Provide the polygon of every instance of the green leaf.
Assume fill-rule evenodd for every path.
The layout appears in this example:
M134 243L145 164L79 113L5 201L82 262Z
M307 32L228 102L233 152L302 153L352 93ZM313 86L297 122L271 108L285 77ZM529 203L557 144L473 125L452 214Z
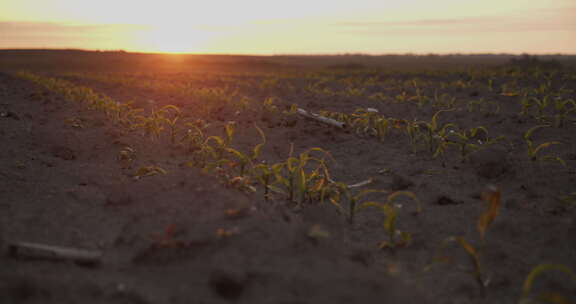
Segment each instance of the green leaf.
M501 204L501 192L497 189L490 189L483 194L483 199L487 202L488 206L487 210L480 216L477 226L478 226L478 230L482 239L484 239L487 228L492 223L499 213L499 211Z
M357 211L358 210L364 209L370 207L374 207L380 209L382 208L382 204L374 201L369 201L358 205L357 207Z
M388 202L392 202L401 196L405 196L410 198L416 202L417 204L417 208L416 212L419 213L423 210L422 209L420 201L413 192L407 191L396 191L392 193L387 197Z
M254 160L258 159L261 153L261 150L264 144L262 143L260 143L255 146L252 152L252 159Z
M555 141L553 142L549 142L543 143L537 146L533 151L532 155L534 156L541 150L549 147L553 145L562 144L559 142Z
M547 125L538 125L531 128L527 131L526 131L524 135L524 139L527 141L531 139L533 133L537 130L543 128L550 127Z
M227 125L226 123L225 129L226 137L226 141L227 145L231 143L233 138L235 129L234 124L230 123L228 123Z
M246 155L239 151L233 148L226 148L226 151L232 154L238 158L242 163L246 163L250 162L250 160Z
M269 185L267 186L270 191L281 194L287 195L286 191L285 191L282 189L278 187L271 185Z
M530 272L526 278L523 285L523 296L526 297L528 296L531 290L535 280L540 274L546 271L559 271L564 273L568 275L572 280L576 282L576 273L572 269L565 265L559 264L541 264L534 267Z
M394 233L396 232L395 225L397 217L397 215L396 208L390 204L384 204L380 206L385 214L385 219L383 225L386 232L393 237Z

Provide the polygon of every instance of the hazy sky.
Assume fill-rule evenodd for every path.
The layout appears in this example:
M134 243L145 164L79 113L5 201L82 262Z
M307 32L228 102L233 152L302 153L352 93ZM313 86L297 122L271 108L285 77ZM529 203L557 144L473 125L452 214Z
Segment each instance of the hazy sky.
M130 51L265 54L306 53L451 53L563 53L576 54L576 0L398 0L394 1L376 0L306 0L277 1L269 0L208 0L204 1L180 0L145 1L137 0L0 0L0 48L47 48L122 49Z

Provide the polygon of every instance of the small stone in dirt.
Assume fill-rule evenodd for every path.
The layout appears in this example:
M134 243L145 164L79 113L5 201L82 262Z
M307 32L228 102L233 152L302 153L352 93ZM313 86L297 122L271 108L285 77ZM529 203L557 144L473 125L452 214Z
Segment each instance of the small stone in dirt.
M399 175L394 175L392 181L389 185L389 189L393 191L396 191L405 190L413 186L414 184L413 182Z
M435 204L443 206L444 205L452 205L461 204L464 202L460 201L456 201L447 196L443 195L442 195L436 199Z
M510 165L507 160L507 153L505 150L492 148L486 148L488 149L481 150L471 155L470 160L475 170L477 175L483 178L488 179L494 179L499 177L506 173L511 171Z
M224 211L225 217L226 219L233 220L237 220L243 218L244 218L250 215L251 209L249 208L229 208Z
M8 111L9 112L0 112L0 117L7 118L13 118L15 120L20 120L20 118L16 113Z
M48 298L50 295L48 291L38 286L37 282L25 277L17 276L2 276L0 279L0 298L8 301L8 303L20 303L27 302L30 300L42 298Z
M76 159L76 155L75 151L69 148L62 146L56 146L52 147L51 152L52 156L65 160L74 160Z
M372 259L372 255L369 251L365 251L361 250L362 251L357 251L352 253L348 255L348 258L353 262L355 262L367 267L371 264Z
M297 125L298 121L298 119L289 117L284 119L283 124L286 127L291 128Z
M122 287L119 287L119 288L109 295L106 298L110 300L113 300L114 303L119 302L119 303L140 304L149 304L150 302L143 297L143 296L136 292L131 290L125 290L120 288ZM122 286L124 285L119 285Z
M118 206L129 205L133 203L133 199L127 192L123 191L113 191L107 195L106 200L106 205L111 206Z
M214 272L211 276L209 283L211 290L217 295L225 299L230 300L238 300L244 291L246 282L238 277L234 275L228 273L222 272Z

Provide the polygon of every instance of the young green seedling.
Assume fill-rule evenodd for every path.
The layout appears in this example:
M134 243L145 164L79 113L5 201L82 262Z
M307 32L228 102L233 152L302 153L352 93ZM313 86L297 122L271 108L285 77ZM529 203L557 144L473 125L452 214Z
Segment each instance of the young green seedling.
M542 123L546 122L545 111L546 109L549 105L550 104L548 95L547 95L542 98L540 98L532 97L533 104L536 105L537 109L537 113L535 118L540 122Z
M472 128L458 132L452 132L453 135L457 137L457 140L450 140L450 143L455 145L459 148L461 156L461 161L464 162L468 161L471 154L481 149L494 144L504 139L504 136L499 136L495 138L489 138L488 132L486 128L482 126Z
M486 232L491 223L492 223L499 213L501 205L501 194L499 190L491 185L488 190L483 193L483 200L488 204L488 208L481 215L478 221L477 227L482 241L484 241Z
M398 211L403 205L393 203L400 197L403 196L410 198L417 203L416 214L421 212L421 206L420 202L414 193L407 191L397 191L388 195L386 202L382 203L372 201L363 203L358 206L358 210L369 207L375 207L382 211L385 217L383 223L384 230L388 236L388 240L380 242L379 247L381 249L391 249L393 250L399 247L404 247L409 245L412 240L412 236L410 233L399 230L396 225L398 215Z
M453 109L439 110L434 114L430 122L420 121L415 120L407 124L406 129L408 135L411 143L413 153L415 153L419 142L424 142L432 156L435 158L439 156L443 156L446 149L447 149L449 142L447 138L453 131L456 126L454 123L447 123L441 126L438 122L438 115L443 112L453 111Z
M239 169L239 175L242 176L248 174L247 169L252 169L254 163L260 155L262 148L266 142L266 138L264 133L256 124L255 127L261 137L262 142L256 145L253 149L251 155L245 154L233 148L227 147L226 151L236 157Z
M419 141L421 141L423 137L421 130L420 132L419 122L417 121L411 121L407 123L406 130L408 136L410 140L411 147L412 153L416 153L418 146Z
M348 203L347 219L349 224L354 224L355 215L358 210L371 204L378 204L373 202L366 202L362 203L360 202L361 198L369 194L374 193L381 193L386 191L382 190L378 190L370 189L362 190L355 194L353 194L351 189L346 184L342 183L337 183L336 185L338 188L338 195L331 198L333 204L337 205L341 211L346 209L341 206L340 201L342 195Z
M141 179L143 177L153 176L159 174L167 174L167 171L160 167L156 166L146 166L138 169L136 173L133 176L134 179L137 180Z
M158 110L160 118L164 123L168 125L170 132L170 141L173 146L176 143L177 125L176 125L181 116L181 112L179 108L173 105L167 105ZM170 115L172 117L166 117ZM169 113L172 112L172 114Z
M135 150L128 146L122 148L119 153L118 159L122 164L122 168L129 168L134 161L136 157L136 155Z
M555 101L555 111L556 113L554 117L554 121L555 127L563 127L568 119L569 114L576 112L576 101L573 99L564 100L558 97Z
M469 258L472 267L472 271L467 272L471 275L478 286L482 297L486 297L486 289L489 283L490 279L486 274L481 262L482 256L482 250L486 235L486 232L488 228L493 222L499 213L499 210L501 206L501 191L491 185L486 192L484 192L482 196L484 200L488 205L487 209L479 217L477 224L477 229L480 235L482 244L481 246L477 247L473 245L462 236L446 238L442 243L441 250L444 250L447 245L451 243L457 243L465 252ZM441 262L448 261L451 259L444 257L440 258L435 258L435 262ZM426 266L426 270L430 268L433 264Z
M289 201L298 203L300 207L303 202L311 198L312 190L318 179L324 178L323 172L325 172L325 160L321 158L310 157L310 153L314 151L322 152L324 155L331 156L328 152L320 148L311 148L301 153L298 157L292 157L292 149L289 155L290 155L286 161L282 162L282 166L275 166L274 174L277 182L285 188ZM307 169L310 160L316 163L316 167L312 170ZM280 189L274 188L275 191Z
M208 126L203 121L198 120L194 123L185 123L185 126L188 128L185 134L179 141L181 144L187 148L188 152L192 152L197 150L201 148L201 146L205 143L206 139L203 130Z
M566 168L566 164L564 160L556 155L550 154L541 157L537 154L542 150L554 145L561 144L557 141L554 141L542 143L536 146L531 138L534 132L539 129L550 127L549 125L540 125L533 127L524 133L524 139L527 145L528 149L528 156L532 162L541 161L557 161L561 163Z
M149 137L151 140L158 139L162 130L164 130L163 125L163 119L160 114L153 109L149 116L141 115L136 116L135 118L138 122L133 125L134 128L140 128L144 130L144 135Z
M557 264L541 264L534 267L530 272L526 278L523 285L522 292L522 298L519 304L527 304L534 303L530 294L535 280L538 276L544 272L554 271L558 271L563 273L569 276L570 280L576 284L576 273L572 269L565 265ZM537 296L538 300L543 302L552 303L566 304L570 303L570 300L564 296L555 292L548 292L546 293L542 293Z
M281 171L283 163L273 164L275 165L270 165L264 162L261 163L253 167L252 174L258 182L262 184L264 188L264 199L269 201L270 195L270 188L273 187L272 183L276 181L274 179L275 171Z
M522 96L522 98L520 101L521 106L521 110L519 113L520 117L521 116L529 115L528 114L533 105L531 100L532 99L528 97L528 93L524 93Z

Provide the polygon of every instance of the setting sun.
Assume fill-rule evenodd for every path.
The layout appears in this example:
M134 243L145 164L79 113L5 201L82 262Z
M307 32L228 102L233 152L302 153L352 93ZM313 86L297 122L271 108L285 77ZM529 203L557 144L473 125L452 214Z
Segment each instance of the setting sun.
M210 33L192 29L176 25L157 25L147 30L142 31L137 35L139 36L136 40L142 50L152 52L179 53L192 53L207 49L206 48L207 44L213 36L211 37Z

